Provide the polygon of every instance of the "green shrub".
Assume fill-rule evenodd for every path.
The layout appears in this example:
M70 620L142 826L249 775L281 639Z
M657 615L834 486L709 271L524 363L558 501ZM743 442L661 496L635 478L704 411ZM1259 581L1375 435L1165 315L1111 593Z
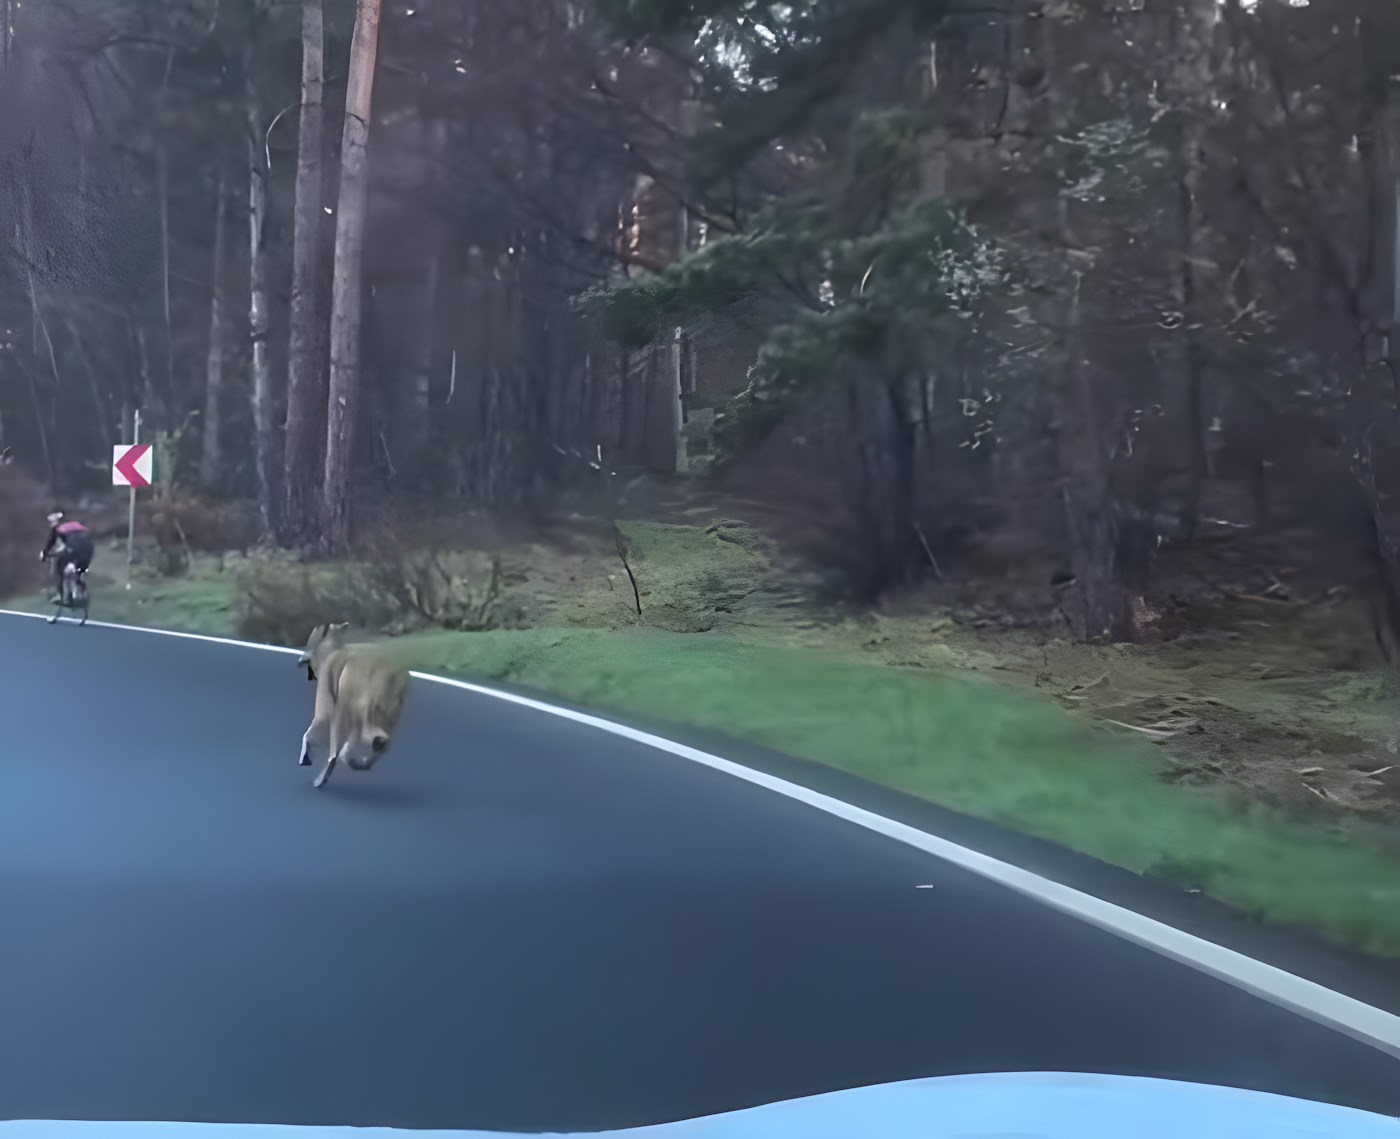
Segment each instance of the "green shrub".
M241 635L282 644L303 644L315 624L346 620L356 627L392 635L426 630L477 631L504 627L508 622L502 598L502 571L500 555L393 551L350 565L301 565L285 562L255 561L242 572L239 581Z

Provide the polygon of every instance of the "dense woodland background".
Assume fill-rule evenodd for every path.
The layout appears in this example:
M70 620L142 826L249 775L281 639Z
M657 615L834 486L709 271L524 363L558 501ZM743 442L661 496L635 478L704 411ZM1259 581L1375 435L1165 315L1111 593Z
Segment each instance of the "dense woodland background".
M261 541L333 555L355 545L367 502L531 518L644 473L763 500L776 529L863 600L1007 550L1029 556L1057 589L1075 637L1135 640L1158 557L1231 528L1269 529L1329 559L1339 580L1369 575L1393 599L1400 584L1400 345L1400 235L1400 7L1388 0L586 0L259 0L0 0L0 438L51 502L70 503L109 484L109 456L141 408L164 493L255 500Z

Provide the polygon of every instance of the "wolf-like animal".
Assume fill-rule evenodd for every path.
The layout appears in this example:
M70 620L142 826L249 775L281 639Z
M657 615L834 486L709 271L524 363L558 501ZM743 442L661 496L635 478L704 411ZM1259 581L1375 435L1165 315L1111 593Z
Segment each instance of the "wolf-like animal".
M317 625L298 659L298 666L306 666L309 680L317 683L313 719L303 738L298 764L308 766L320 755L325 765L312 784L322 789L340 760L356 771L368 771L385 752L401 713L408 681L408 674L365 647L349 647L343 639L348 623Z

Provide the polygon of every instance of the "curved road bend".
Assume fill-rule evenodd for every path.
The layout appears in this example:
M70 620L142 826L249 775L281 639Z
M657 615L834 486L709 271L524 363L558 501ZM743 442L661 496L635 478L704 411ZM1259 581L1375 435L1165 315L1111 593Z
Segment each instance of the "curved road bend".
M0 617L4 753L0 760L0 1117L265 1122L518 1130L596 1130L692 1117L841 1088L947 1073L1054 1069L1162 1076L1226 1083L1400 1114L1400 1060L914 850L752 785L598 730L444 686L414 680L398 739L375 773L338 772L326 794L314 793L295 753L311 707L311 687L286 655L132 632Z

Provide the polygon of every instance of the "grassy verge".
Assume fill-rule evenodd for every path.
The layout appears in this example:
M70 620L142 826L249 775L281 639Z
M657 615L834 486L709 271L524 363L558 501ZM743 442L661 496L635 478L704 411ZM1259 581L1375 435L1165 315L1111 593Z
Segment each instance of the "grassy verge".
M172 629L209 635L236 636L239 614L239 602L235 579L230 575L207 571L182 578L161 578L138 574L128 592L121 583L95 573L88 575L92 599L91 620ZM4 607L21 612L49 614L54 610L42 592L32 592L4 601Z
M1087 726L1051 702L925 659L921 668L891 666L835 636L793 629L795 619L784 638L773 625L720 624L698 633L637 626L588 627L559 620L524 629L466 633L423 632L394 639L394 654L417 670L519 683L615 714L633 713L711 729L842 768L981 818L1052 840L1126 868L1197 888L1262 919L1305 924L1372 953L1400 956L1400 852L1369 824L1295 815L1210 788L1167 781L1169 762L1151 745ZM236 634L239 605L233 575L204 570L175 581L140 580L129 594L114 585L96 593L96 618L214 633Z

